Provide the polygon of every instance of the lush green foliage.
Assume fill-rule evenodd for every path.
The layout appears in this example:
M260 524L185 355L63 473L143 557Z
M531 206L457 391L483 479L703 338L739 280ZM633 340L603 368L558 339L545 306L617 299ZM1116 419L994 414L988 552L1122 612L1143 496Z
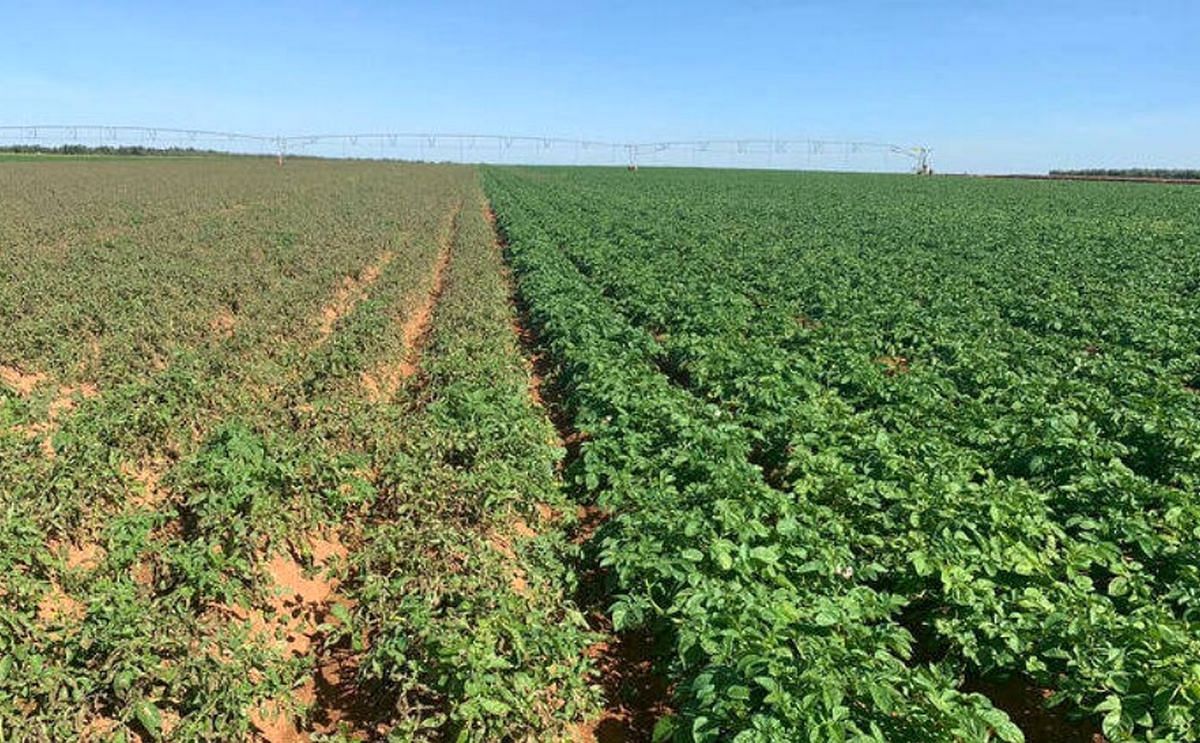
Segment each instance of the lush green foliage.
M482 193L470 168L295 161L284 168L253 159L148 160L0 163L0 322L0 646L0 739L239 739L264 722L260 711L271 702L301 730L334 738L358 730L389 731L393 738L544 739L594 705L584 669L589 633L564 597L571 587L567 551L546 514L567 514L554 475L560 452L548 423L530 400L497 249L482 215ZM333 593L297 603L280 594L280 566L297 568L296 585L323 584ZM410 320L433 304L427 337L411 337ZM338 689L321 686L331 662L341 663ZM445 281L438 302L430 302L441 264Z
M976 688L1005 678L1051 694L1047 703L1101 725L1108 738L1189 741L1200 737L1200 205L1200 191L1182 187L832 175L651 170L488 169L485 182L508 239L520 286L585 440L576 483L614 514L598 535L613 584L612 618L617 627L653 626L675 651L666 660L676 681L677 715L660 723L659 734L685 740L1020 740L1022 732Z

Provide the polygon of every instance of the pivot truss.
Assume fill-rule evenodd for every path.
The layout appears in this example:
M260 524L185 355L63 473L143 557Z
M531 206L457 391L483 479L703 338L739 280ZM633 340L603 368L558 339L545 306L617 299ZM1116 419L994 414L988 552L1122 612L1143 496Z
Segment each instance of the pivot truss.
M932 149L922 146L903 146L885 142L808 139L720 139L627 143L580 139L489 134L409 132L338 133L268 136L233 132L162 127L87 125L35 125L31 126L0 126L0 146L67 146L208 149L233 152L277 155L280 159L292 155L469 162L515 162L573 164L675 165L713 165L779 168L822 167L842 163L847 167L871 164L876 157L885 162L899 160L916 173L930 173Z

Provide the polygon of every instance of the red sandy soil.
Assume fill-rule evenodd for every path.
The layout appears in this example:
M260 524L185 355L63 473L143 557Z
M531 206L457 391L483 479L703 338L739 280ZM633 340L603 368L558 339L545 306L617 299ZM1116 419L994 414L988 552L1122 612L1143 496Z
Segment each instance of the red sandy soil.
M282 699L269 702L251 713L256 739L272 743L292 743L309 740L310 732L331 733L345 721L353 728L355 693L335 693L348 684L353 688L357 673L357 658L351 654L321 648L321 624L332 621L331 610L337 604L349 607L349 600L338 593L338 582L326 574L332 564L346 559L348 551L336 536L326 538L314 535L308 539L314 570L309 571L289 552L275 554L268 562L267 568L274 582L270 605L273 612L237 607L220 608L240 620L249 621L252 631L260 637L275 640L277 635L282 637L280 649L294 656L317 655L316 669L312 677L291 693L292 701L313 707L312 726L287 714Z
M30 394L33 390L45 380L45 375L40 373L25 373L14 366L0 365L0 382L13 389L23 396Z

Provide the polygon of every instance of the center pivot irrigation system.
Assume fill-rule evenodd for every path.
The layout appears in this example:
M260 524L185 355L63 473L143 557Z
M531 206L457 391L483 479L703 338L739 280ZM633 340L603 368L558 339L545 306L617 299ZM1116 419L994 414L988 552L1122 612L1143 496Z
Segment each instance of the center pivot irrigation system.
M447 161L467 163L590 164L625 165L633 169L643 165L731 167L760 167L782 169L903 169L922 174L930 173L932 149L922 146L903 146L890 143L799 138L753 138L624 143L568 138L452 133L373 133L270 136L206 130L131 126L70 125L34 125L30 126L0 126L0 147L90 147L162 149L204 149L243 154L273 154L281 160L289 156L310 156Z

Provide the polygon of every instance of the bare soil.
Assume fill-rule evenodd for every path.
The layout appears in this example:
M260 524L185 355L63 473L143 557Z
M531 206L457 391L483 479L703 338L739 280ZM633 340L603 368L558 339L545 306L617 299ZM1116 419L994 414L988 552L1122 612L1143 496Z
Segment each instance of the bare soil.
M1003 681L986 681L978 679L968 679L962 690L966 692L977 692L987 697L996 708L1003 710L1024 734L1027 743L1105 743L1106 739L1094 720L1073 720L1068 717L1067 706L1047 707L1046 702L1053 694L1053 690L1037 687L1017 675Z
M107 554L104 547L96 543L83 543L51 541L47 545L51 551L62 556L65 567L69 570L76 570L89 571L99 566L104 560Z
M908 358L903 356L880 356L875 359L875 362L884 366L884 373L888 376L896 376L908 373L910 369L910 362Z
M23 396L27 396L47 378L43 373L26 373L14 366L0 365L0 381Z
M223 339L232 336L236 327L237 319L233 312L228 308L222 308L213 318L210 322L209 327L215 336Z
M254 635L272 642L279 642L281 650L295 657L317 654L316 669L312 677L292 693L292 702L316 707L318 714L332 730L344 717L341 707L328 698L319 700L324 703L317 706L319 686L339 685L341 661L334 662L319 648L322 638L321 624L332 621L331 610L335 604L350 605L349 600L338 593L338 581L329 574L333 566L345 560L349 552L336 536L310 535L308 545L313 564L308 571L290 550L274 554L266 564L273 583L268 612L257 608L249 610L238 607L220 607L227 613L249 624ZM256 729L258 739L272 743L289 743L308 740L308 724L287 713L284 700L276 700L251 713L251 721Z
M119 467L121 474L133 482L137 487L128 504L137 509L153 511L166 500L168 494L161 484L162 478L167 468L167 464L163 462L143 462L136 465L128 463L122 463Z
M58 623L69 624L81 622L86 613L86 606L81 602L65 593L58 584L54 583L51 588L38 603L37 612L38 620L44 627Z
M654 648L652 639L648 633L625 633L616 637L615 642L601 642L589 648L589 654L596 664L607 705L598 717L575 725L570 730L571 740L577 743L628 743L651 740L654 726L658 719L670 713L670 687L667 681L654 671ZM594 623L607 623L606 617L602 614L593 618Z
M22 426L17 426L16 430L31 438L41 438L40 448L46 459L54 459L56 453L53 446L53 435L58 429L58 422L63 415L74 409L79 399L88 399L99 395L99 389L93 383L82 383L74 386L60 386L48 406L46 418L38 422ZM40 385L45 379L45 375L38 374L34 386ZM28 391L20 394L29 394L34 387L28 387ZM29 385L28 375L24 384Z

